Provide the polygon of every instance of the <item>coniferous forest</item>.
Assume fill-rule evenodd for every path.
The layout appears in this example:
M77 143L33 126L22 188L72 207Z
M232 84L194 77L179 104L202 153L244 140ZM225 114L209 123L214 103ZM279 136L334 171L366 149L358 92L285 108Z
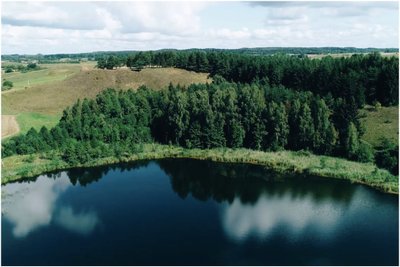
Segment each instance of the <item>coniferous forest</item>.
M111 89L102 92L94 99L79 100L72 107L65 109L58 125L51 129L43 128L38 132L33 128L25 135L13 137L3 144L3 157L19 154L27 154L57 150L61 152L65 161L71 163L83 163L96 158L134 153L139 144L155 142L182 146L188 148L243 147L263 151L292 150L307 150L316 154L331 155L362 162L373 162L397 175L398 163L398 145L385 142L377 151L369 144L361 140L364 130L358 110L366 104L398 105L398 58L384 58L377 53L338 58L326 57L321 59L284 55L262 56L243 55L224 52L206 52L202 51L186 52L166 51L162 52L141 52L125 58L109 56L98 59L98 67L109 69L125 65L136 71L151 67L175 67L193 71L210 73L214 81L210 84L195 84L185 87L171 85L165 90L155 90L142 86L138 90L118 91Z

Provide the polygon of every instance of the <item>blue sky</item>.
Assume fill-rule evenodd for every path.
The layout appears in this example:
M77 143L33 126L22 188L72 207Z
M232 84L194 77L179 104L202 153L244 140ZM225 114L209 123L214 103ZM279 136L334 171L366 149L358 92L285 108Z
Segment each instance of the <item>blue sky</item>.
M2 1L2 54L18 53L23 54L75 53L80 52L121 50L149 50L165 48L211 48L272 47L319 47L323 46L356 47L399 47L398 11L399 7L397 2L218 2L197 2L193 1L177 2L127 2L104 2L62 2L58 1L46 2L31 1L27 2Z

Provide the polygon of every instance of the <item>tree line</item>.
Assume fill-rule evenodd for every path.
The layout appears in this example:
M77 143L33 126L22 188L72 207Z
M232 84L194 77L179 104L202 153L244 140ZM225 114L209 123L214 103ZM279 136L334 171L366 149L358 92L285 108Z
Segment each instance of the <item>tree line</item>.
M19 154L29 154L39 152L60 151L67 162L74 163L83 163L95 158L111 156L119 157L140 151L140 144L154 142L177 145L189 148L207 148L224 147L237 148L244 147L256 150L275 151L283 149L298 150L308 150L318 154L340 156L364 162L374 161L374 150L366 143L359 140L363 130L359 122L356 102L353 98L349 100L327 96L321 97L308 91L296 91L280 86L272 86L260 83L245 84L228 82L218 75L212 84L195 84L185 87L171 85L165 90L158 91L149 89L143 86L137 90L119 91L112 89L105 90L94 99L79 100L71 107L65 109L59 123L50 130L43 126L39 132L32 128L24 135L13 137L3 144L3 157ZM394 155L381 153L381 161L387 162L386 158Z
M26 64L8 64L4 66L2 66L2 70L3 68L5 73L17 72L25 73L31 71L33 71L42 69L40 66L35 63L30 63Z
M321 59L312 59L305 57L281 54L270 56L258 56L228 52L180 51L167 51L157 52L147 51L119 57L113 55L98 59L98 67L110 69L125 65L133 69L138 70L148 66L175 67L198 72L207 72L213 77L218 75L229 81L244 83L251 83L258 82L274 86L280 85L298 91L309 91L322 96L330 95L334 98L341 98L349 101L353 97L359 109L366 104L374 104L378 102L386 106L398 105L398 83L399 63L397 57L383 57L377 52L366 55L356 54L350 57L333 58L328 56Z
M397 48L366 48L344 47L259 47L257 48L224 49L209 48L203 49L186 49L182 50L172 49L165 49L157 50L156 52L172 51L175 52L192 52L196 51L211 52L226 52L239 54L256 55L270 55L280 53L298 55L315 54L362 53L382 52L391 53L399 52ZM83 59L96 60L101 57L115 56L118 57L126 57L141 51L103 51L83 53L77 53L69 54L65 53L57 54L46 54L26 55L14 54L2 55L2 60L17 62L38 60L41 63L53 63L62 59L69 59L78 62Z

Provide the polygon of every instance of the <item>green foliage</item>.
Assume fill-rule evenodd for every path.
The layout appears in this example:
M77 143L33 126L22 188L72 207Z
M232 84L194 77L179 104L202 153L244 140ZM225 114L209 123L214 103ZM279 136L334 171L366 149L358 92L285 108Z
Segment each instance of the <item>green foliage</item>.
M136 144L156 142L194 148L242 147L260 150L302 149L325 155L333 154L367 162L371 161L371 148L358 140L363 131L358 110L366 102L379 101L386 105L396 104L397 98L390 100L385 98L396 96L397 74L393 74L398 68L393 60L383 58L378 55L356 56L350 58L334 59L329 57L318 60L281 55L258 57L223 52L179 51L140 52L129 55L107 54L98 58L98 68L112 69L126 64L130 68L161 67L173 66L195 71L209 72L215 79L212 84L192 84L186 88L170 85L167 90L155 91L142 87L135 91L118 92L112 89L105 90L94 99L78 101L64 111L60 122L52 129L29 130L27 134L10 139L3 144L2 155L27 154L59 149L64 160L71 164L83 164L103 155L111 155L124 160ZM392 169L390 161L382 151L381 163ZM384 68L390 74L382 74L380 67ZM373 75L368 80L364 71Z
M399 164L398 151L398 144L392 142L388 139L383 139L382 144L376 152L375 155L375 159L376 163L379 167L387 169L392 173L396 175L398 175Z
M111 69L120 64L125 64L133 70L140 70L146 67L175 67L198 72L209 72L215 79L216 84L220 83L222 78L228 81L248 83L268 84L274 86L281 85L299 91L311 91L316 94L349 100L354 97L356 107L361 108L366 103L371 104L377 100L385 105L398 105L398 61L395 57L389 58L382 57L379 53L373 53L366 55L356 55L345 58L337 58L327 57L313 60L307 57L300 57L291 55L277 54L270 56L259 56L265 53L269 54L275 49L254 49L263 52L255 53L253 49L249 50L243 49L247 52L242 53L237 50L232 52L199 50L175 51L151 51L131 53L126 58L125 62L120 62L125 58L120 55L112 54L107 57L103 56L98 59L98 67Z
M368 163L369 162L374 162L374 151L371 145L366 142L361 140L357 154L357 161L362 162Z
M266 129L267 133L264 143L264 148L269 149L274 151L283 149L287 145L289 132L288 116L287 116L285 107L281 102L279 105L274 102L270 102L268 106L264 113L264 119L266 123L267 127Z
M298 122L299 126L298 139L298 141L300 148L311 149L313 148L313 142L315 132L314 123L311 114L311 110L308 104L307 103L303 103L300 110Z
M26 67L28 70L33 70L38 68L37 64L35 63L28 63Z
M312 102L312 110L314 121L315 131L313 143L313 146L318 153L326 154L330 154L334 149L338 138L338 134L333 124L330 120L330 114L331 112L323 99L317 99Z
M357 129L355 127L353 123L350 123L350 124L347 130L346 140L345 147L347 155L347 157L351 159L355 159L357 158L357 154L359 150L359 142Z
M10 90L13 86L13 82L8 80L4 80L2 84L2 89L3 91L8 90Z
M7 68L6 66L5 73L9 73L14 72L14 69L12 67L8 66Z
M125 65L125 61L126 59L127 58L118 56L112 55L107 56L109 57L101 57L97 58L97 68L103 69L107 69L111 70L118 67Z
M379 111L381 108L381 103L378 101L377 100L374 104L374 107L375 111Z
M31 163L33 163L34 162L36 157L34 156L36 155L31 154L33 155L29 155L26 159L26 162Z
M276 90L268 85L263 86L258 84L246 85L223 82L219 84L192 85L187 88L170 85L166 91L152 91L144 87L139 88L136 92L130 90L118 92L112 89L105 90L93 100L78 100L72 107L65 109L59 123L49 131L46 127L42 127L39 132L32 128L24 135L11 138L3 144L3 157L15 154L28 154L56 149L61 149L65 161L69 163L83 163L104 153L122 158L133 145L139 143L157 141L161 143L185 146L189 148L243 147L261 150L303 149L324 154L330 154L336 151L338 135L331 117L332 110L325 104L324 100L312 94L300 92L294 93L284 89ZM369 162L371 158L370 149L365 145L359 146L357 129L349 119L350 123L342 137L346 141L340 144L347 158ZM336 105L345 103L338 101Z
M38 64L31 62L26 65L20 64L7 64L7 65L3 67L1 67L5 69L5 73L20 72L25 73L31 71L39 70L41 69Z
M3 159L2 178L2 184L24 177L37 175L45 172L79 166L95 166L109 164L124 161L129 161L145 159L174 158L188 158L226 162L259 164L276 171L284 173L287 172L304 173L326 177L349 180L353 182L367 184L376 188L389 192L398 192L398 181L396 176L392 175L385 170L379 169L374 165L370 164L354 162L343 159L325 156L317 156L312 154L308 151L301 151L293 152L289 151L271 152L264 152L245 149L219 149L219 148L203 150L197 149L185 149L181 147L155 144L142 144L134 145L135 149L119 158L113 155L104 155L100 158L95 158L83 163L68 163L63 160L57 151L46 152L46 159L28 164L25 155L8 157Z

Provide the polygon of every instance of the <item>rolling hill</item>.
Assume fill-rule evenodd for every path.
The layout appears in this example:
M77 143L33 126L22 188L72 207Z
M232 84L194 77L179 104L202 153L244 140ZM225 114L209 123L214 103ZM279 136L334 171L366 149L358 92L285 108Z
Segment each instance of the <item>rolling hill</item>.
M200 83L211 82L206 73L199 73L173 68L164 68L144 69L138 73L127 68L123 68L115 70L103 70L95 69L94 64L82 63L80 64L51 64L45 65L46 69L25 73L16 73L4 74L3 78L14 82L16 86L11 90L2 92L2 115L15 115L21 132L25 132L32 127L39 129L44 125L48 127L55 125L60 117L62 111L68 106L72 104L79 98L93 98L100 92L106 88L127 89L131 88L135 89L142 85L145 85L151 88L160 89L167 87L170 83L174 84L187 85L193 83ZM6 123L2 129L2 137L4 132L10 133Z

